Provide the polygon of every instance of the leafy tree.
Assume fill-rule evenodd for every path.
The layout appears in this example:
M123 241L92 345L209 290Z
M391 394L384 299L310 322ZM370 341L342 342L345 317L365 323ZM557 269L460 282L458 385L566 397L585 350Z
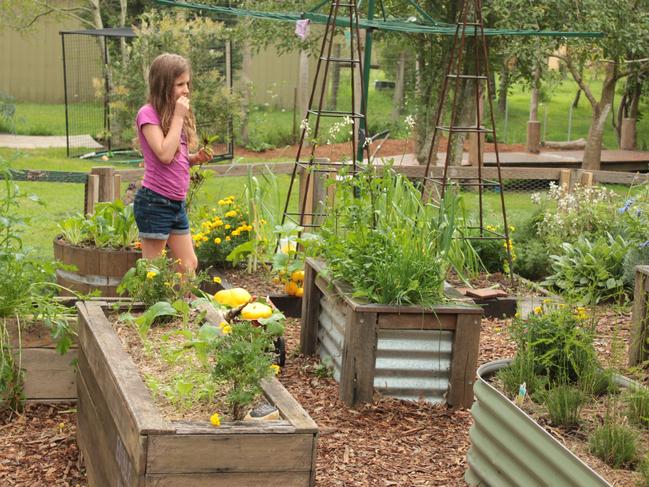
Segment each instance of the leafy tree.
M603 133L606 120L612 110L616 85L619 80L629 76L642 76L649 71L649 3L645 0L584 0L577 2L570 0L547 0L543 2L531 2L527 0L493 0L492 8L499 27L520 29L527 26L531 15L541 29L561 31L604 32L605 36L600 38L528 38L527 42L536 44L539 52L545 57L553 55L561 60L589 102L592 108L592 118L582 168L591 170L600 168ZM584 74L583 67L588 65L601 68L605 74L599 99ZM562 44L565 48L565 54L556 53Z

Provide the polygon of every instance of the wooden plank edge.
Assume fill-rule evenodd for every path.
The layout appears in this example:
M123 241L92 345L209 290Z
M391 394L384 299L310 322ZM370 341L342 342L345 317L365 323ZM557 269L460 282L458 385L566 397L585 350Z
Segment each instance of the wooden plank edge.
M124 350L119 339L105 315L102 306L96 302L78 302L77 306L79 313L92 333L92 337L103 354L111 375L117 388L124 399L125 405L133 417L140 434L173 432L173 428L160 414L152 399L150 394L130 356ZM82 348L85 341L81 332L79 337ZM139 407L134 407L132 399L136 398Z
M297 400L287 391L277 378L272 377L269 379L262 381L261 386L268 400L275 404L280 412L295 428L296 433L309 433L318 434L318 426Z

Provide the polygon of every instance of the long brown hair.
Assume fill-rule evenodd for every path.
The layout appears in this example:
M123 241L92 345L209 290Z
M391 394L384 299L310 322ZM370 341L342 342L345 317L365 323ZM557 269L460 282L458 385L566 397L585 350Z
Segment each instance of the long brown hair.
M166 135L170 127L175 107L174 88L176 79L185 73L190 74L190 91L191 89L191 66L188 60L181 56L176 54L164 53L155 58L149 69L149 90L148 103L152 105L160 117L162 131ZM187 141L188 147L195 149L198 144L195 117L190 108L185 117L183 128Z

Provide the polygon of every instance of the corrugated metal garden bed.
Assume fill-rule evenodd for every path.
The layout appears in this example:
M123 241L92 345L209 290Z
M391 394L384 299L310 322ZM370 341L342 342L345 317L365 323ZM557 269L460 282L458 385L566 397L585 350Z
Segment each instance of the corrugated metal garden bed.
M343 284L330 280L323 271L326 265L321 261L307 259L305 266L304 296L302 314L301 351L308 355L319 353L325 363L332 367L334 376L339 383L339 398L349 405L372 401L375 388L384 395L413 400L421 398L436 403L447 403L454 407L470 407L473 401L472 389L476 368L480 336L481 307L469 302L460 302L427 309L416 306L392 306L369 303L353 298Z

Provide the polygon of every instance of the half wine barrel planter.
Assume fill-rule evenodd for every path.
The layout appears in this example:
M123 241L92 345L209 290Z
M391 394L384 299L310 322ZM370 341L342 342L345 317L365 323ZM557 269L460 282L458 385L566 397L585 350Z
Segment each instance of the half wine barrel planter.
M421 398L431 402L441 403L445 402L454 407L469 408L473 401L473 386L477 364L482 308L470 302L437 306L427 309L416 306L390 306L364 302L352 297L352 290L343 283L333 281L327 276L325 262L308 258L305 264L305 273L301 336L301 351L308 355L319 353L324 363L332 366L334 377L339 383L339 398L349 405L372 401L374 388L385 395L414 400Z
M132 267L141 256L141 250L117 250L74 246L68 243L58 236L53 242L54 257L63 264L75 266L77 270L57 270L57 283L62 286L78 292L87 293L98 289L103 297L117 297L116 289L124 275ZM62 294L70 294L63 291Z
M57 350L49 328L41 322L29 323L24 320L20 320L20 332L18 322L14 319L5 320L11 348L14 353L16 364L20 366L24 373L24 395L26 400L30 402L43 402L76 401L77 395L75 373L75 361L77 357L77 347L75 343L65 354L61 355Z
M78 442L87 466L89 485L98 486L237 486L314 486L317 425L274 377L262 384L266 399L278 408L283 419L277 421L224 423L218 429L207 422L174 422L165 420L158 411L135 365L123 348L105 313L107 303L79 302L77 306L79 315L78 419Z
M482 365L478 370L478 377L474 389L476 400L471 410L474 419L470 432L471 447L468 453L468 469L465 475L467 483L472 486L483 486L504 487L545 485L555 487L583 487L610 486L610 484L536 423L532 418L488 382L488 378L509 364L512 360L501 360ZM632 382L618 375L615 380L619 386L628 387Z

